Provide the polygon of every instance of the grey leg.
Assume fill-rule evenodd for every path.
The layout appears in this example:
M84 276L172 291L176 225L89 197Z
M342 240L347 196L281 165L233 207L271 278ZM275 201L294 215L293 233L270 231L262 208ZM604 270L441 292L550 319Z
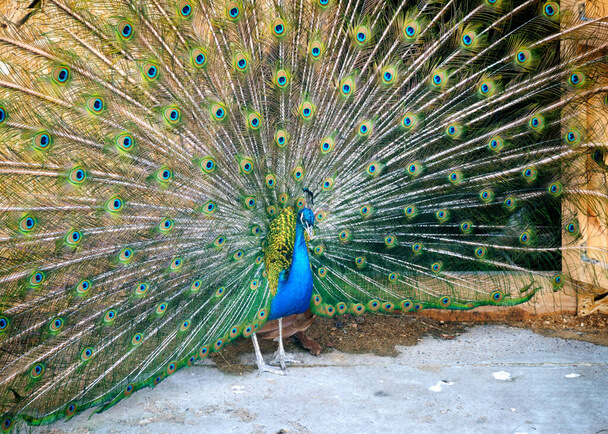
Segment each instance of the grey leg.
M258 367L258 375L264 372L267 372L279 375L284 375L283 371L269 366L265 363L261 352L258 343L256 333L252 333L252 338L254 350L256 357L256 363Z
M286 368L286 363L301 363L301 361L296 358L292 355L285 352L283 344L282 331L282 318L278 318L279 330L279 346L277 351L275 354L275 358L269 363L274 364L279 364L284 371Z

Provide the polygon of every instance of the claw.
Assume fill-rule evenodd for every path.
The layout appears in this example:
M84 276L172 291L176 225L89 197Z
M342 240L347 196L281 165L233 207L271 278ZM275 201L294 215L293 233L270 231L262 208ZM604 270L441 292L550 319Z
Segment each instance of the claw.
M258 365L258 372L257 376L261 375L265 372L277 375L286 375L286 371L285 373L283 369L274 368L270 366L265 363L260 364L262 365Z
M294 364L303 363L296 356L290 353L286 353L280 349L275 352L275 357L268 363L271 365L280 365L283 370L287 369L286 368L286 364Z

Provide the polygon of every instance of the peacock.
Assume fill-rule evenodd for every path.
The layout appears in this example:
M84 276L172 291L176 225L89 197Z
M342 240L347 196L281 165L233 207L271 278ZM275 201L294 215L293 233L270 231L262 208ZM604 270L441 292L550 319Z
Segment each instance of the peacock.
M268 322L295 315L309 311L320 316L415 313L425 309L473 309L480 306L511 306L531 300L536 294L561 290L588 291L577 257L592 257L605 265L605 249L587 245L582 217L605 216L605 152L608 38L603 14L591 19L593 4L571 6L551 0L46 0L14 4L23 19L4 19L0 31L0 422L4 432L25 424L38 425L69 418L89 408L102 412L142 388L152 387L238 338L251 338L260 371L283 372L265 363L255 336ZM279 335L277 362L283 369L289 360ZM598 173L595 190L587 183L589 173Z

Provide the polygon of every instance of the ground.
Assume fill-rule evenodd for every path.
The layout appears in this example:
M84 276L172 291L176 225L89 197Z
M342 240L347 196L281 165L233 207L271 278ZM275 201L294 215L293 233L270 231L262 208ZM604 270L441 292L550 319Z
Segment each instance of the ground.
M441 319L416 315L379 315L358 317L347 315L331 318L317 317L314 323L306 332L308 336L318 342L325 352L332 349L347 353L358 354L372 353L381 356L394 356L398 354L395 345L407 346L416 345L425 336L431 336L438 339L453 340L473 325L486 324L499 324L528 329L545 336L586 341L601 345L608 346L608 315L595 315L584 317L570 315L532 316L522 311L512 310L508 318L493 319L487 315L480 315L476 312L441 312ZM251 343L247 339L226 347L223 351L212 356L219 369L227 373L237 374L254 370L254 366L241 364L241 356L252 351ZM263 354L270 354L276 350L276 342L260 340ZM297 340L293 338L286 341L286 351L303 350Z
M323 345L323 352L318 358L305 353L294 339L288 341L288 350L297 351L303 361L301 365L289 367L286 376L258 375L252 370L253 358L250 341L235 344L200 365L179 371L154 388L141 391L107 411L90 417L88 412L69 421L42 428L40 432L165 432L169 433L222 432L268 433L399 432L435 433L439 432L570 433L608 431L608 414L602 410L608 388L608 347L604 346L608 340L608 318L604 316L513 319L509 325L460 323L416 316L377 316L361 318L345 317L317 320L308 333ZM262 347L268 360L277 345L267 341Z

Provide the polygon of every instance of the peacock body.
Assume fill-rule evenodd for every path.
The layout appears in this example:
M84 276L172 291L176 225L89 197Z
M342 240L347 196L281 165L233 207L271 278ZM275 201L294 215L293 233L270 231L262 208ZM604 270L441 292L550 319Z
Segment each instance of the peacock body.
M253 336L269 320L311 309L317 315L407 312L425 309L470 309L485 305L513 305L529 300L539 291L583 288L566 258L605 252L582 245L578 216L605 208L606 195L586 189L584 170L605 170L601 137L606 130L606 34L601 32L601 18L585 19L554 1L456 0L421 1L337 0L228 1L218 0L43 0L23 20L0 29L0 300L0 413L5 431L19 423L46 424L95 406L101 412L137 390L151 386L237 338Z
M277 319L291 315L303 313L309 309L313 288L313 277L309 259L308 246L306 241L305 228L313 228L315 217L313 212L308 208L304 208L298 212L296 216L292 207L287 207L269 225L268 244L264 250L265 262L270 291L272 298L270 309L269 319Z

